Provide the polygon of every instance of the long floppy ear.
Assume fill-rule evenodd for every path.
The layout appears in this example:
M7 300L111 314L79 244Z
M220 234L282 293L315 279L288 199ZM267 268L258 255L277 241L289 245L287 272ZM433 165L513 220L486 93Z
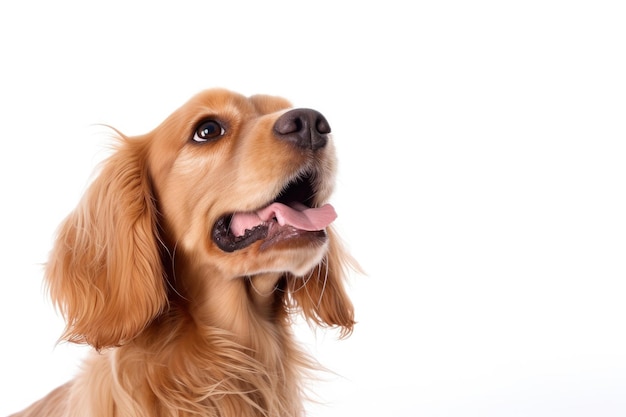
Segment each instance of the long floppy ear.
M157 215L146 167L146 149L145 140L132 140L122 137L121 144L113 155L104 163L101 173L89 187L78 206L65 220L60 228L46 268L46 275L51 297L66 319L67 325L63 338L71 342L92 344L96 349L123 344L137 335L166 305L167 299L164 275L157 240Z
M326 258L313 270L311 278L306 278L304 289L295 284L295 290L291 292L291 298L297 304L308 321L321 326L340 327L340 334L342 338L351 335L355 323L353 306L344 288L345 277L348 267L360 272L360 268L356 262L344 249L332 228L328 228L329 242L329 248Z

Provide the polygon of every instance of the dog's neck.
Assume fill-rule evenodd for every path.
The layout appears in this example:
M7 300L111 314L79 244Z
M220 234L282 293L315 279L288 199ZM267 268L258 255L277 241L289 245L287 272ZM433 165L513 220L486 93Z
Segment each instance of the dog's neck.
M250 299L255 307L264 317L271 317L275 305L276 295L276 291L281 291L278 287L281 278L281 274L275 273L267 273L245 278L248 286L248 291Z
M163 384L151 388L155 399L164 399L171 393L181 390L180 381L185 381L185 389L196 388L195 397L188 400L200 414L209 406L219 411L220 415L259 415L258 409L270 410L267 415L301 415L302 388L301 373L315 368L315 363L299 350L289 331L282 299L284 288L278 288L282 280L281 274L268 274L251 277L225 277L215 268L208 267L192 269L176 270L177 286L170 301L170 307L177 320L160 320L131 346L124 348L134 352L160 352L160 355L148 355L142 362L147 368L145 374L159 374ZM217 387L230 395L217 396L210 394ZM155 337L165 333L171 334L171 338L165 340ZM146 386L145 381L135 379L134 386ZM240 403L251 405L249 410L240 410Z
M207 266L193 270L177 271L177 280L186 283L192 283L193 287L188 286L180 290L182 295L187 301L186 308L196 324L223 330L232 334L237 343L254 349L261 343L260 338L264 340L270 335L265 333L275 334L273 327L282 325L281 297L285 294L278 287L281 280L282 274L278 273L271 273L261 274L249 277L233 277L223 276L218 269ZM190 274L196 275L193 279L189 279Z

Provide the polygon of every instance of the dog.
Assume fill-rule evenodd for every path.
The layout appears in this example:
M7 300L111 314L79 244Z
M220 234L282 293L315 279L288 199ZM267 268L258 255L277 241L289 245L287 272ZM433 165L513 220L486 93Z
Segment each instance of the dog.
M351 335L355 324L354 309L345 287L347 271L358 266L347 253L332 226L337 214L328 202L333 190L337 163L329 123L321 113L311 109L295 108L284 98L265 95L244 96L224 89L210 89L197 94L148 134L129 138L116 130L117 144L78 204L60 226L44 273L50 296L68 324L61 339L94 347L77 376L14 417L161 417L172 416L271 417L304 415L307 376L320 366L299 348L292 331L294 315L300 312L311 325L338 329L340 339Z

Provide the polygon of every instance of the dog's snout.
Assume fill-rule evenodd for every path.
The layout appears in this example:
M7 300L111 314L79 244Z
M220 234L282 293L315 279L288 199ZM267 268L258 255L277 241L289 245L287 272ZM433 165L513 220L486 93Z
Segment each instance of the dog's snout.
M316 150L324 147L328 141L328 135L331 131L330 125L324 116L320 112L310 109L295 109L287 112L280 116L276 121L274 125L274 133L281 139L292 143L301 148Z

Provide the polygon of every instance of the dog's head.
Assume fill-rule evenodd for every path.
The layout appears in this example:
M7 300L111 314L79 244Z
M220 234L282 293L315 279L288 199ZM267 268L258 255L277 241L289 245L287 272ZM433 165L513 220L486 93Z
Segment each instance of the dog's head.
M283 280L298 281L302 291L289 291L290 285L284 287L285 308L298 307L309 320L322 325L339 326L344 334L350 333L354 322L352 307L343 288L344 268L348 259L330 226L336 215L332 206L327 203L333 189L336 162L329 124L321 113L308 109L292 109L289 102L278 97L258 96L246 97L221 89L202 92L181 107L149 134L131 138L122 137L118 149L104 164L101 172L89 188L78 207L62 225L47 268L47 275L52 297L62 309L68 323L66 338L72 341L89 343L98 348L123 344L137 335L168 306L168 288L185 284L178 282L205 270L203 279L243 279L260 274L281 274Z
M154 191L166 224L166 234L177 239L176 245L203 262L219 266L226 275L234 277L265 272L289 272L300 276L306 274L321 261L327 251L328 239L325 229L334 218L333 206L325 205L333 188L335 167L335 156L328 123L320 113L306 109L291 109L287 101L275 97L257 96L247 98L223 91L210 91L198 95L176 112L151 134L149 162Z

